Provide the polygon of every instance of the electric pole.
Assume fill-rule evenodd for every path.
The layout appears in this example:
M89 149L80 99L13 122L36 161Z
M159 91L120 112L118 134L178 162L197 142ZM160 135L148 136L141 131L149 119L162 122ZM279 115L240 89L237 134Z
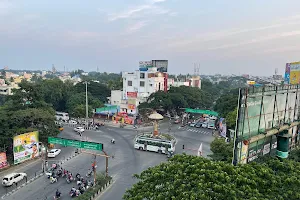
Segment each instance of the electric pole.
M87 94L88 90L88 86L87 88L88 83L89 82L85 81L86 87L86 123L87 129L89 125L88 118L88 92Z

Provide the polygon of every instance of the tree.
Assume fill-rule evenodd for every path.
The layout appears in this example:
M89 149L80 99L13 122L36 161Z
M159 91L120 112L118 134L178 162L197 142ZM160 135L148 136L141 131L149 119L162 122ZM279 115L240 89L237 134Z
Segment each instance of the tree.
M163 163L157 166L149 168L138 175L133 175L140 181L133 185L131 189L127 190L123 198L126 200L147 200L154 199L161 200L166 199L177 200L188 199L197 200L195 199L208 200L214 199L223 200L233 199L240 200L247 199L251 200L260 199L288 199L293 200L300 199L300 193L298 189L300 177L299 171L300 167L299 163L287 160L281 161L277 159L271 159L263 164L255 163L255 162L245 165L234 166L228 163L212 161L206 158L188 155L176 155L167 163Z
M102 102L107 102L107 97L110 97L111 93L110 89L105 85L100 83L95 82L91 81L93 82L89 82L88 87L88 92L94 97L98 99ZM83 82L76 84L75 89L76 92L78 93L82 93L86 91L86 84Z
M230 163L231 163L233 155L233 144L232 140L230 143L225 142L225 139L223 138L215 138L213 142L211 143L210 148L210 150L214 153L208 156L212 158L212 160L217 161L224 161Z
M68 113L71 115L75 117L85 117L86 113L85 108L86 110L86 98L85 93L80 93L78 94L73 94L68 100L66 105ZM99 100L95 98L89 93L88 94L88 98L89 112L89 116L92 116L92 113L93 109L101 107L103 107L103 103Z
M215 107L214 105L214 110L220 114L220 116L226 117L228 113L233 111L237 106L238 102L238 90L231 90L231 91L227 93L220 96L216 102Z
M233 111L229 112L226 116L226 126L231 129L235 129L236 124L237 110L237 106Z

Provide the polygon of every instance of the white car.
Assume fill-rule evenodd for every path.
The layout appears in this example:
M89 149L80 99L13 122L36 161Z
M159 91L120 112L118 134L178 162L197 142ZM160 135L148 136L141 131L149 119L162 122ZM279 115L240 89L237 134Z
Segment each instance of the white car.
M22 180L27 177L27 174L25 173L11 173L11 174L4 176L2 180L2 185L7 186L12 186L12 185L17 183L21 181Z
M46 155L50 158L54 158L61 153L61 149L50 149L52 150L48 151L48 155Z
M77 127L73 129L75 130L73 131L78 132L82 132L80 133L84 132L84 128L82 127Z
M73 124L74 125L78 124L78 122L74 120L70 120L69 123L69 124Z
M202 125L202 128L207 128L208 127L208 123L206 122L205 121Z

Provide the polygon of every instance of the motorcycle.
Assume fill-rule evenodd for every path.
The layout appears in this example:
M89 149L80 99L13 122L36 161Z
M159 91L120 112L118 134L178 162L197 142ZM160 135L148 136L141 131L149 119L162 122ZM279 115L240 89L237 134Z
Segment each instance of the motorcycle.
M168 152L167 157L168 158L172 158L174 154L173 152Z
M93 171L89 171L86 175L86 177L90 177L92 175Z
M73 181L73 177L68 177L67 176L66 181L68 184Z
M52 184L58 181L56 177L50 177L50 183Z

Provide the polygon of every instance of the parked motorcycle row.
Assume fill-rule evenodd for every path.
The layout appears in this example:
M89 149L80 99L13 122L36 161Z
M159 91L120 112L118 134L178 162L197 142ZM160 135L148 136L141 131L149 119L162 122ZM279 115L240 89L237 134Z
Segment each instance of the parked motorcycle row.
M93 186L94 184L91 180L87 180L93 175L93 170L89 169L85 176L85 178L81 175L78 172L74 177L73 174L71 172L63 168L57 164L53 164L46 174L47 174L48 180L49 178L51 185L59 181L57 180L64 179L69 184L73 182L75 182L77 187L79 187L77 189L73 186L69 194L72 197L77 197L82 194L89 188ZM53 198L58 199L60 198L60 194L58 197L57 195Z

